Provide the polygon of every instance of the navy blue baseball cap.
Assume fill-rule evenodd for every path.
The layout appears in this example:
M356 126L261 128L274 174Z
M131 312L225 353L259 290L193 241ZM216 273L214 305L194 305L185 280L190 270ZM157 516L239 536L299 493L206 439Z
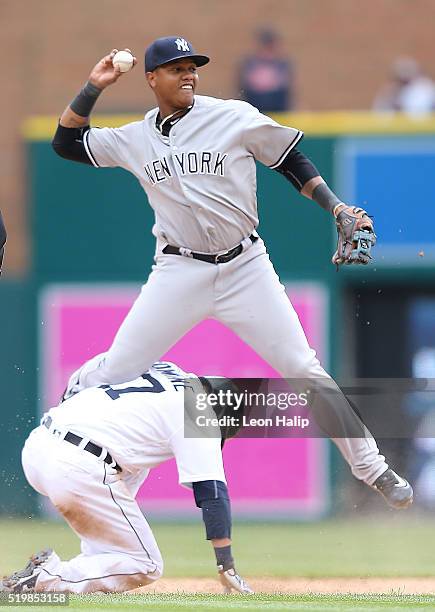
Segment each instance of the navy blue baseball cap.
M198 67L207 64L210 60L208 56L197 54L190 42L180 36L170 36L157 39L146 49L145 56L145 72L150 72L154 70L158 67L167 63L180 59L191 58Z

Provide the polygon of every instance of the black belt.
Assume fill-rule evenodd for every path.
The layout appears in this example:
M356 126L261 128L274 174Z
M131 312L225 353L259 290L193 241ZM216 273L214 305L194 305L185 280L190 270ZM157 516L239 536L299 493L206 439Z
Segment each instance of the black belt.
M239 255L243 250L243 245L240 244L224 253L218 254L208 254L193 252L188 249L176 247L171 245L165 246L162 251L165 254L179 255L195 259L214 264L227 263ZM258 240L258 236L251 234L249 238L253 244Z
M89 452L97 457L100 457L103 451L102 447L99 446L89 441L84 447L85 451ZM79 446L83 439L83 438L73 433L68 431L62 439L76 446ZM117 472L121 472L122 468L114 461L110 453L107 453L106 457L104 458L104 462L111 466L115 468ZM44 419L42 423L47 429L50 429L52 422L52 418L49 416Z

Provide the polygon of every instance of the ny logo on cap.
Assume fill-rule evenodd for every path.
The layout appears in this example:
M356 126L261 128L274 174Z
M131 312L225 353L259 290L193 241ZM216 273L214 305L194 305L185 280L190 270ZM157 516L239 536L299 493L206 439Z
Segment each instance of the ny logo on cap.
M175 40L175 44L176 44L179 51L190 51L189 45L188 45L187 41L183 38L178 38Z

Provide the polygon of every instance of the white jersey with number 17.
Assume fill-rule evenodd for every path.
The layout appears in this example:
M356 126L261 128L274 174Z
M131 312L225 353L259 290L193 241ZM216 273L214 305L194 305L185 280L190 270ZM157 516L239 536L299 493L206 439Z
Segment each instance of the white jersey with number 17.
M186 484L206 480L225 480L220 444L221 440L217 437L186 438L184 434L184 397L186 382L192 375L187 374L171 362L157 362L146 373L134 380L119 385L103 385L83 390L48 412L56 428L60 431L69 431L90 440L108 451L125 472L135 474L142 473L174 457L176 461L180 484Z

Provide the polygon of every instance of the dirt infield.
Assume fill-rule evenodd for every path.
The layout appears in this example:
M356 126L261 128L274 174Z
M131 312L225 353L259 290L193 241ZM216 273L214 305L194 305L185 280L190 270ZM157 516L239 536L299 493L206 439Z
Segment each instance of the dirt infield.
M279 579L273 578L253 579L248 581L256 593L274 593L297 594L315 593L324 594L361 594L370 593L431 594L435 594L435 578L417 578L413 577L393 578L325 578L321 579L299 578ZM160 580L154 585L137 589L131 592L164 593L221 593L222 589L217 580L200 578L169 578Z

